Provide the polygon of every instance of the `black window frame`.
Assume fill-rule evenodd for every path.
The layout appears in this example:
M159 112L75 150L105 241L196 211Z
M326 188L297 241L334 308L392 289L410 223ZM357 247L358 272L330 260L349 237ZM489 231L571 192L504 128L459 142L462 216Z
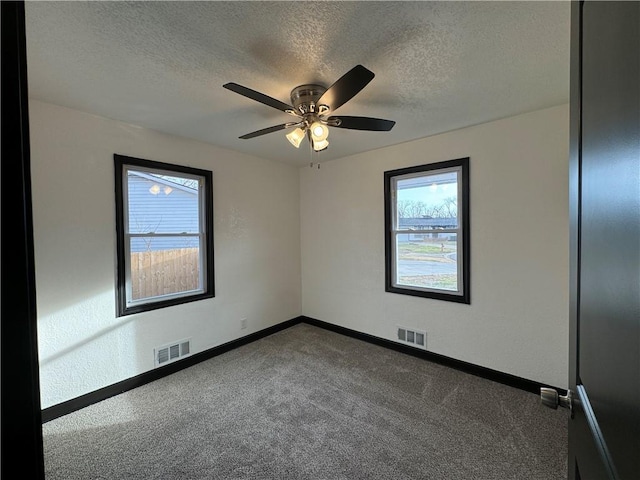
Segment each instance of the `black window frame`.
M397 169L384 172L384 188L385 240L385 291L387 292L454 302L467 304L471 304L470 285L470 218L469 169L469 156L451 160ZM395 177L420 173L433 174L440 170L446 170L459 167L461 185L459 203L460 216L459 221L459 227L462 233L459 251L461 255L461 272L462 278L457 280L462 289L461 293L452 293L446 290L413 288L406 286L394 285L395 269L396 244L395 240L396 234L393 223L397 206L392 184Z
M119 317L215 297L214 268L213 215L213 175L211 171L187 166L144 159L114 153L115 178L116 230L116 316ZM202 292L188 293L167 299L150 301L127 306L127 277L126 246L125 205L129 205L124 198L124 172L126 167L134 167L195 176L202 177L204 181L204 197L202 201L205 210L202 214L204 219L204 248L203 271L204 275Z

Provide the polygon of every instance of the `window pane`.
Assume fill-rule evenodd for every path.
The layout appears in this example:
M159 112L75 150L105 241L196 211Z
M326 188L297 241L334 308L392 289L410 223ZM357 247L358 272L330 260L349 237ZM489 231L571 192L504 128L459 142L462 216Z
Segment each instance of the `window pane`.
M193 236L174 236L158 237L148 236L134 237L130 239L130 252L141 252L163 250L198 248L199 246L199 237L195 235Z
M396 234L396 250L397 254L396 267L396 285L441 290L458 291L458 262L457 235L453 233L445 233L415 234Z
M396 186L397 197L396 204L396 229L429 230L448 228L458 228L458 171L452 171L448 172L405 177L397 179Z
M132 300L137 300L162 296L202 289L200 270L199 266L202 262L200 250L198 246L198 239L193 237L165 237L161 238L132 238L130 259L131 263L131 280ZM175 242L173 247L168 246L171 242ZM185 242L189 243L193 246L185 246ZM145 242L143 249L138 248Z
M129 233L196 233L200 232L199 221L199 191L200 181L196 179L155 175L142 171L138 171L129 169L127 177L128 185L128 221Z

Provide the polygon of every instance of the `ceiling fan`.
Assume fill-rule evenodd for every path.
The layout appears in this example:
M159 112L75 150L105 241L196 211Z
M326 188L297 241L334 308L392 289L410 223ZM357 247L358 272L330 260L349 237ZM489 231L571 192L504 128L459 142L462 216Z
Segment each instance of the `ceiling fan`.
M295 129L285 136L298 149L301 142L307 136L314 151L322 151L328 147L328 127L333 127L356 130L373 131L389 131L395 126L395 121L368 117L350 116L335 116L331 114L361 91L374 77L374 73L370 71L361 65L357 65L340 78L328 88L315 84L306 84L295 87L291 92L290 97L292 106L269 96L236 83L227 83L222 87L296 117L296 120L248 133L238 138L247 139L286 129Z

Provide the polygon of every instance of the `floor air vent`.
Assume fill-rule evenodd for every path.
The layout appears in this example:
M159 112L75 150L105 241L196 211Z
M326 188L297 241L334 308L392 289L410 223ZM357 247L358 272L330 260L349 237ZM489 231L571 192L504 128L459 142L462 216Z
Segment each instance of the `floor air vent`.
M426 332L422 331L414 330L399 326L398 325L397 334L398 340L405 344L412 345L426 350Z
M190 353L190 339L154 348L155 366L160 366L174 361L189 355Z

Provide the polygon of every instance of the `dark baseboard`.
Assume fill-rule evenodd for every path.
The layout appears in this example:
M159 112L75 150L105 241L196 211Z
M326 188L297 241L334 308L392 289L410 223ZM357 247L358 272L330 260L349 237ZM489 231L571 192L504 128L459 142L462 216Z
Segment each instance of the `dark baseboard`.
M154 369L131 378L41 410L43 423L76 411L93 404L172 374L231 350L250 343L300 323L304 323L367 342L436 363L503 384L539 395L541 387L555 388L562 395L567 395L566 390L544 384L427 351L421 350L382 338L374 336L305 316L300 316L292 319L196 354L162 367Z
M442 365L496 382L536 394L540 394L540 388L545 387L555 388L561 395L567 395L566 390L544 384L466 362L442 355L412 347L389 340L360 332L344 327L308 317L302 316L302 322L347 336L361 340Z
M221 345L195 354L162 367L157 368L133 377L50 407L42 409L42 419L43 423L73 412L93 404L172 374L201 362L209 359L231 350L255 341L295 325L302 322L303 317L297 317Z

